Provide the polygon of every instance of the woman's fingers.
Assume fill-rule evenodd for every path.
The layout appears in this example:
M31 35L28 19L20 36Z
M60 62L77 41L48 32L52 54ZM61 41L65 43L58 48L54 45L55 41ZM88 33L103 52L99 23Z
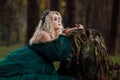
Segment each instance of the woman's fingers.
M76 24L76 27L79 29L84 29L83 25L80 24Z
M79 24L80 28L79 26L79 29L84 29L83 25Z
M79 24L76 24L75 27L72 28L68 27L63 30L63 33L67 33L72 30L77 29L84 29L83 25Z

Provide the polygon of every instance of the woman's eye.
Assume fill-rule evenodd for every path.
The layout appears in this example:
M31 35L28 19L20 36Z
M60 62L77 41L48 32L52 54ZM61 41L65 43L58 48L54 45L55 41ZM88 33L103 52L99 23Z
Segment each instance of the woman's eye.
M54 18L55 22L57 19L58 18Z

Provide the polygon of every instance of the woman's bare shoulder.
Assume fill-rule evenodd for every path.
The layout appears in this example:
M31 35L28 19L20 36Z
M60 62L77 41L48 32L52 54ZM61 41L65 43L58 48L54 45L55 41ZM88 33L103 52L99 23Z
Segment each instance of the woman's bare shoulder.
M47 31L42 31L41 35L40 42L44 42L52 40L51 39L51 38L49 34L50 33L45 32Z

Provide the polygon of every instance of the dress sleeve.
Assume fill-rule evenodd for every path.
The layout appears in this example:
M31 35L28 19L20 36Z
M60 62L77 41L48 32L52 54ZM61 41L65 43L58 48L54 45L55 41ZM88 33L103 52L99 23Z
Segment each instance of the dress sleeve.
M30 46L33 50L37 51L38 54L41 54L45 56L49 59L55 61L62 61L67 59L72 53L72 48L69 40L66 36L62 35L60 35L59 38L49 42L44 43L34 44L30 45Z

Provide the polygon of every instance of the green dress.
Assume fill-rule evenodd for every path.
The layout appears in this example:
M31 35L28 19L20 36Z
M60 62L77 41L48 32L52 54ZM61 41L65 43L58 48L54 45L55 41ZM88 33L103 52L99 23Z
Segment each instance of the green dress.
M11 52L6 56L2 59L0 61L0 80L75 80L75 79L69 76L61 76L58 74L57 74L53 64L53 61L63 61L67 59L72 52L71 44L70 44L69 40L66 36L62 35L60 35L59 38L49 42L44 43L32 44L33 45L28 44L24 46L23 47L18 49Z

